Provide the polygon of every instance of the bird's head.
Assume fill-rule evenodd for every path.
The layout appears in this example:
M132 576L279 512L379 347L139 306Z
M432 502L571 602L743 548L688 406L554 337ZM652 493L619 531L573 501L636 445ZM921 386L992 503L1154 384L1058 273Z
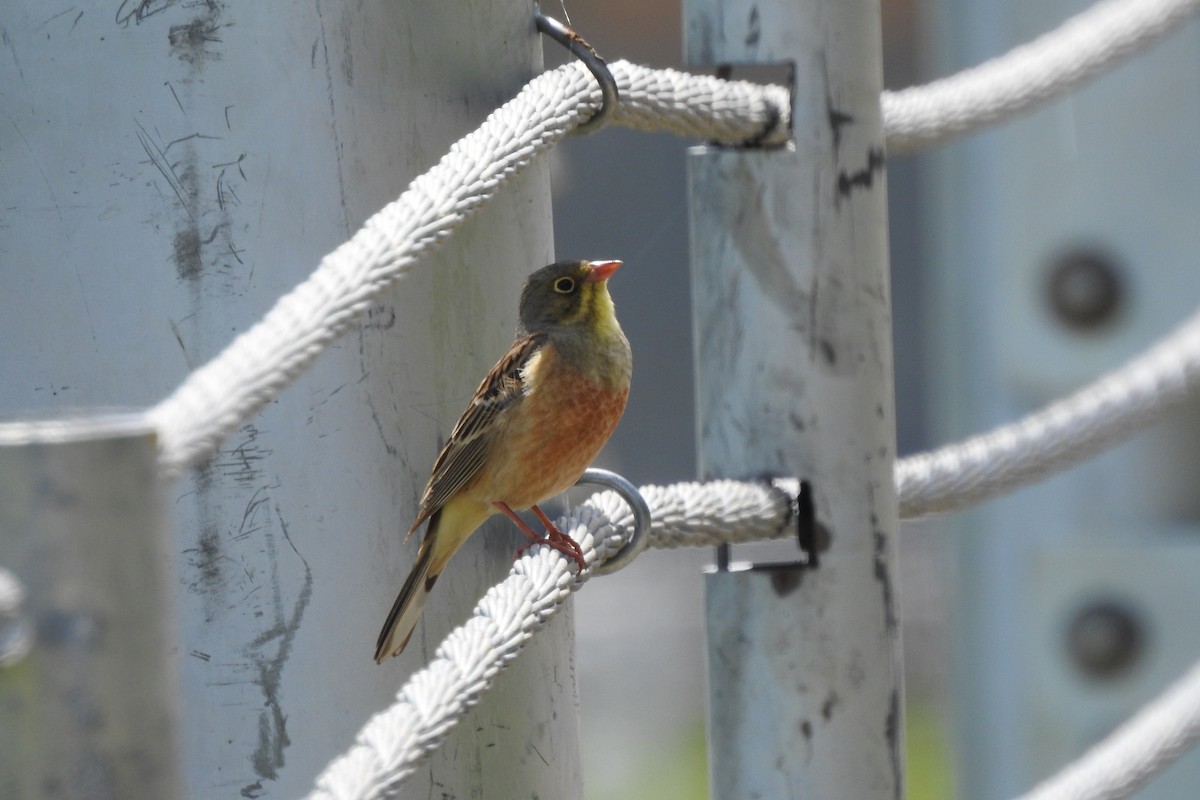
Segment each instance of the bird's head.
M611 329L619 330L616 320L614 306L605 282L622 265L621 261L611 260L606 261L565 261L552 264L533 273L528 279L522 293L520 303L520 321L523 329L531 333L550 333L570 331L584 331L600 335Z

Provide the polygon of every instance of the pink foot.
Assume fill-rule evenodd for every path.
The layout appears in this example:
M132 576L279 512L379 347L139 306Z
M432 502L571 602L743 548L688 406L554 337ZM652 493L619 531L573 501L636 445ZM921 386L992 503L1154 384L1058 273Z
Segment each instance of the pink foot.
M520 558L529 548L537 544L545 544L557 551L571 558L581 570L587 568L580 546L572 539L557 528L537 505L532 506L532 510L545 527L547 535L543 537L535 533L506 503L496 501L495 505L512 520L523 533L530 539L530 543L517 550L515 558Z

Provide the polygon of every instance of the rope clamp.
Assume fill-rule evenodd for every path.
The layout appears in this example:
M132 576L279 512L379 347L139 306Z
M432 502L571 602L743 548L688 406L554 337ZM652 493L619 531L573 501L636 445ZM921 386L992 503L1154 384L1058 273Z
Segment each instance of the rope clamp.
M576 485L592 485L601 486L616 492L627 504L633 513L634 519L633 529L629 539L619 551L591 570L593 575L606 575L611 574L625 567L648 546L651 520L651 512L644 498L635 486L623 477L611 471L595 468L588 468L583 474Z
M539 4L534 5L534 18L537 31L549 37L564 46L574 55L582 61L599 83L602 95L601 107L596 113L576 127L574 131L577 134L591 133L604 126L616 108L619 98L618 86L613 76L607 67L604 60L586 40L572 29L557 20L542 13Z

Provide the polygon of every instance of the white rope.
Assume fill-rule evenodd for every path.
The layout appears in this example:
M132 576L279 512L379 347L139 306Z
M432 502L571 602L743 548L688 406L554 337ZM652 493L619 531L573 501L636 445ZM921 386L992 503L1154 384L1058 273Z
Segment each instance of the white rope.
M1200 662L1196 662L1185 675L1111 734L1077 760L1024 795L1018 800L1122 800L1130 796L1200 741Z
M575 576L569 560L545 547L536 547L515 563L509 577L486 594L468 622L448 635L429 664L401 687L395 704L371 718L357 736L352 748L329 764L317 780L309 800L377 800L394 797L405 780L472 707L533 635L590 576L593 567L621 549L629 534L633 514L616 493L604 491L559 521L559 527L580 543L588 569ZM1200 663L1087 754L1018 800L1121 800L1131 795L1200 740ZM768 485L728 481L641 488L653 515L648 545L665 548L761 540L791 535L797 481L785 480Z
M909 153L979 129L1000 120L1013 118L1079 86L1099 74L1108 71L1179 26L1200 9L1200 0L1104 0L1065 22L1060 27L991 61L926 85L883 94L882 105L889 154Z
M149 412L160 434L160 462L166 476L175 476L212 454L220 441L291 381L333 340L344 333L381 290L408 272L416 261L441 243L504 184L598 107L601 91L582 65L573 63L536 77L511 101L495 111L479 128L457 142L436 166L413 181L403 195L370 218L351 239L325 258L311 277L276 303L266 316ZM1164 33L1199 6L1200 0L1107 0L1046 36L995 61L934 84L884 96L885 125L893 151L967 130L1021 109L1094 74ZM786 89L643 68L620 60L610 66L622 94L613 121L633 127L732 143L754 140L770 145L788 139L790 104Z
M404 194L372 217L354 237L325 258L310 278L277 302L266 316L149 413L160 434L160 462L166 475L174 476L207 457L224 437L298 375L333 339L345 332L380 290L401 277L521 170L597 108L600 92L582 66L571 64L538 77L461 141L430 171L414 180ZM448 636L431 663L406 683L393 707L369 720L351 750L331 764L318 780L313 797L388 798L481 695L532 634L588 576L570 573L566 560L539 547L516 563L509 578L486 594L471 620ZM1017 424L959 446L899 463L897 477L903 511L908 515L969 503L1077 460L1141 424L1195 385L1198 323L1190 326L1120 373ZM1200 6L1200 0L1108 0L1040 39L988 64L929 86L884 95L884 118L890 151L900 152L970 130L1026 109L1097 74L1175 26ZM727 82L616 62L610 66L622 92L615 123L726 142L780 143L788 137L789 98L784 88ZM719 488L695 486L645 490L654 516L651 545L680 546L765 538L787 533L790 505L781 489L728 482ZM631 515L615 494L604 493L573 514L563 528L581 544L588 565L617 551Z
M454 144L438 164L414 180L398 199L374 214L352 238L323 259L313 275L280 299L259 323L239 337L209 363L192 373L176 391L149 412L160 434L160 464L167 477L176 476L213 453L220 441L304 370L331 341L346 332L381 290L408 272L419 258L434 249L513 177L599 107L600 89L582 65L572 63L536 77L512 100L491 114L480 127ZM788 139L789 101L784 88L694 76L669 70L653 70L620 61L609 66L620 87L621 101L613 118L616 123L727 142L763 139L767 144Z
M897 462L895 476L901 517L912 517L960 508L990 499L1082 461L1143 428L1200 387L1200 311L1174 332L1137 358L1072 395L1014 423L930 453L908 457Z
M447 636L428 665L411 676L400 690L395 704L371 718L358 734L352 748L329 764L318 778L310 800L376 800L393 797L422 759L435 749L533 635L589 577L593 566L616 553L626 541L634 516L618 494L603 491L558 522L560 528L579 543L588 569L576 576L571 561L543 546L537 546L515 563L508 577L488 592L474 610L470 620ZM676 547L723 541L759 540L789 534L796 481L780 481L776 486L725 481L710 485L688 484L640 489L652 512L649 547Z

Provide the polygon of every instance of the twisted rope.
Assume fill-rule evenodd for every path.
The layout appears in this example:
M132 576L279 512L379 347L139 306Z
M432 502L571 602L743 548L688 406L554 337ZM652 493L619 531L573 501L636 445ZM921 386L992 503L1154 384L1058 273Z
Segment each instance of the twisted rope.
M1076 88L1113 68L1183 24L1200 9L1200 0L1104 0L1065 22L1060 27L993 60L926 85L882 94L882 107L889 154L913 152L977 130L995 122L1012 119Z
M167 477L176 476L210 456L225 437L299 375L332 341L347 331L380 291L407 273L420 258L444 242L454 230L493 197L500 188L593 112L600 102L600 90L584 67L574 62L536 77L513 99L492 113L481 126L455 143L437 165L412 181L405 193L371 217L353 237L324 258L311 276L277 302L262 320L231 343L209 363L192 373L172 394L148 412L160 435L160 464ZM789 119L787 91L782 88L694 76L669 70L653 70L621 61L610 65L623 99L613 118L620 124L733 143L765 137L766 143L787 141Z
M571 569L572 562L541 544L516 561L508 577L486 593L466 623L448 635L426 667L412 675L400 690L394 705L370 718L349 750L329 764L317 779L309 800L379 800L393 797L423 759L439 745L462 716L473 707L529 639L591 575L592 568L624 547L633 522L633 513L615 492L602 492L556 523L580 545L587 568L577 575ZM703 484L681 484L665 487L648 486L641 490L651 510L653 521L648 535L650 547L681 547L729 540L748 541L787 535L796 483L783 481L776 485L722 481L718 493Z
M334 339L346 331L379 291L401 277L534 159L593 113L601 94L581 65L571 64L538 77L473 132L459 141L433 169L414 180L406 192L371 218L355 236L324 259L311 277L287 295L254 327L149 412L160 435L160 459L165 474L175 476L209 456L221 440L298 375ZM470 707L533 633L588 576L591 565L619 550L630 514L615 496L606 492L570 516L563 527L581 544L589 569L576 577L560 558L539 547L517 562L509 578L487 594L468 623L448 636L430 664L408 680L393 707L371 719L351 750L331 764L318 780L313 797L388 798ZM1155 348L1168 350L1118 379L1101 383L1017 424L959 446L899 463L897 474L902 510L909 515L964 504L1078 459L1129 432L1195 386L1195 331ZM882 100L889 150L902 153L1025 111L1116 64L1176 26L1200 6L1200 0L1107 0L1039 39L987 64L927 86L885 94ZM616 62L610 66L623 98L614 122L733 144L750 141L775 144L787 141L790 103L785 89L727 82ZM653 546L682 546L773 537L785 533L791 508L781 488L728 483L720 487L646 489L655 520L650 539Z
M1074 762L1024 795L1018 800L1122 800L1129 797L1200 741L1200 662L1196 662L1185 675L1107 737Z
M898 460L895 471L900 517L913 517L965 507L1003 494L1082 461L1142 429L1200 388L1200 313L1196 313L1168 337L1138 357L1068 397L1011 424L933 452Z
M395 704L368 720L347 752L329 764L318 778L309 800L379 800L396 797L400 786L441 742L522 649L525 643L591 575L595 566L622 549L633 524L633 514L616 493L604 491L556 523L581 545L587 569L576 576L569 560L541 545L516 561L508 578L484 595L468 622L448 635L427 666L413 675L399 691ZM1018 800L1124 800L1200 741L1200 661L1187 674L1081 758ZM767 485L727 481L641 488L654 517L649 536L650 547L668 548L771 539L790 535L798 482L784 479Z

